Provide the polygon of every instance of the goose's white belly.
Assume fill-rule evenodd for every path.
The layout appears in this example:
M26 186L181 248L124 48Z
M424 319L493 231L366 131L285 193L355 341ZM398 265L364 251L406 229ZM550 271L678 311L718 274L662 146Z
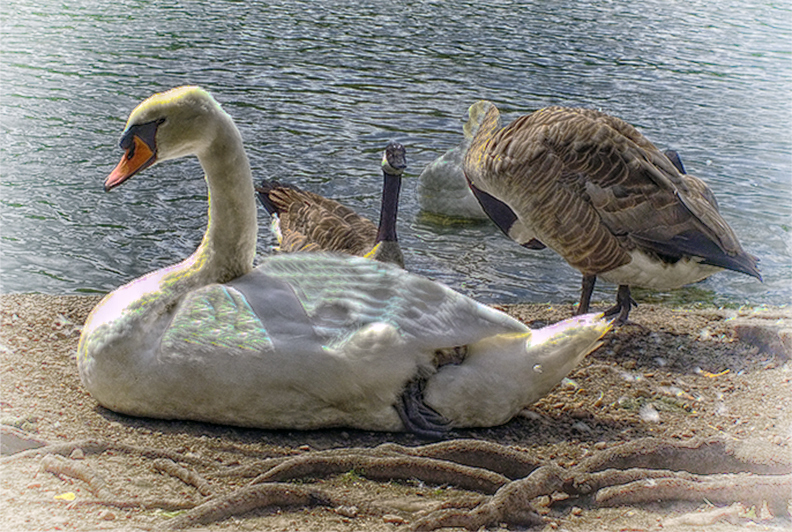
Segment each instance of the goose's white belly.
M625 265L598 275L602 280L616 284L623 284L658 290L667 290L679 288L702 280L717 272L722 271L720 267L702 264L695 258L684 258L673 264L669 264L653 259L639 250L631 251L632 261Z

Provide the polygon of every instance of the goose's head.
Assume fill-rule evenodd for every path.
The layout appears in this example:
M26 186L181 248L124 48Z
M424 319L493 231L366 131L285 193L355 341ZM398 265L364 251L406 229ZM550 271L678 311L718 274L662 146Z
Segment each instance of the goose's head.
M381 164L383 172L386 174L396 176L401 176L407 166L406 155L406 150L402 144L395 142L390 142L385 148Z
M162 161L194 154L198 155L212 142L215 128L212 122L217 116L225 114L209 93L199 87L184 86L151 96L136 107L130 115L120 141L120 147L126 151L120 162L104 182L106 192L116 187L140 171Z

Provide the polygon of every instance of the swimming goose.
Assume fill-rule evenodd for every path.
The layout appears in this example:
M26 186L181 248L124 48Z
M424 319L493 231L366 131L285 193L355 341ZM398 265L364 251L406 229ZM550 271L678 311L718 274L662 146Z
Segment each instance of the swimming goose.
M483 210L467 185L462 166L465 154L472 140L472 133L477 129L480 122L483 118L483 113L470 115L468 122L463 126L464 139L459 145L452 148L426 166L419 176L418 181L417 192L419 205L422 211L443 216L452 219L487 220L488 216Z
M400 143L391 142L387 145L382 157L383 187L379 226L336 201L296 187L265 180L256 188L260 201L272 218L272 228L279 241L279 249L284 252L307 251L330 251L362 256L396 264L403 268L405 260L397 239L396 224L401 176L406 166L406 151Z
M596 277L619 285L616 305L606 311L606 315L618 314L618 322L626 323L633 301L630 296L630 285L665 291L698 281L726 268L761 279L756 258L746 253L719 211L714 195L703 181L685 172L676 152L662 153L633 127L619 119L594 110L550 107L520 118L501 129L499 110L489 101L479 101L470 108L471 116L485 115L465 156L464 170L470 186L485 211L509 237L529 249L551 248L584 275L578 312L587 313Z
M196 87L180 87L148 98L131 112L119 144L126 152L104 183L109 192L149 165L194 154L204 169L209 192L209 223L199 248L184 261L152 272L111 292L93 309L83 328L76 360L83 385L102 406L124 414L169 419L184 419L251 427L305 429L341 426L383 431L415 430L433 434L452 427L498 425L549 391L592 349L610 326L601 314L583 316L535 331L507 315L460 294L443 285L387 264L358 257L312 253L281 254L266 259L253 269L257 228L254 189L249 163L233 120L206 91ZM466 346L466 358L458 364L441 364L434 360L435 349ZM422 382L418 395L405 392L416 379Z

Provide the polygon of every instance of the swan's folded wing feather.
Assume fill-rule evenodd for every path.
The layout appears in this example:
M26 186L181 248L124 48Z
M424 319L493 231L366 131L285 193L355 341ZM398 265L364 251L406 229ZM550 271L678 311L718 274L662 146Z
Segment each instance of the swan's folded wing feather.
M213 284L191 292L180 302L169 325L163 334L161 345L163 352L173 356L189 353L194 354L198 352L204 354L222 349L226 352L266 352L274 348L272 339L258 317L240 294L221 285Z
M259 281L269 283L276 279L294 293L290 304L299 304L312 327L327 345L338 344L364 326L374 323L384 323L396 327L402 337L417 349L430 349L467 344L495 334L527 331L526 326L505 314L478 303L442 285L390 265L355 257L313 254L285 255L269 258L252 273L231 284L242 292L256 313L262 315L268 312L267 307L281 304L279 299L270 296L265 288L257 286ZM308 323L299 325L309 327Z

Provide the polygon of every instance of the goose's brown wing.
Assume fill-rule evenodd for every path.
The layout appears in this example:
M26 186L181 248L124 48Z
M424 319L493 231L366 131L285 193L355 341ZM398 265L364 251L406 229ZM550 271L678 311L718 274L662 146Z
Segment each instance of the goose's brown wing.
M373 222L359 215L351 209L337 202L314 193L302 190L296 187L282 185L273 187L268 192L268 199L278 212L282 237L281 250L286 252L323 250L358 255L364 254L371 250L376 239L377 227Z

